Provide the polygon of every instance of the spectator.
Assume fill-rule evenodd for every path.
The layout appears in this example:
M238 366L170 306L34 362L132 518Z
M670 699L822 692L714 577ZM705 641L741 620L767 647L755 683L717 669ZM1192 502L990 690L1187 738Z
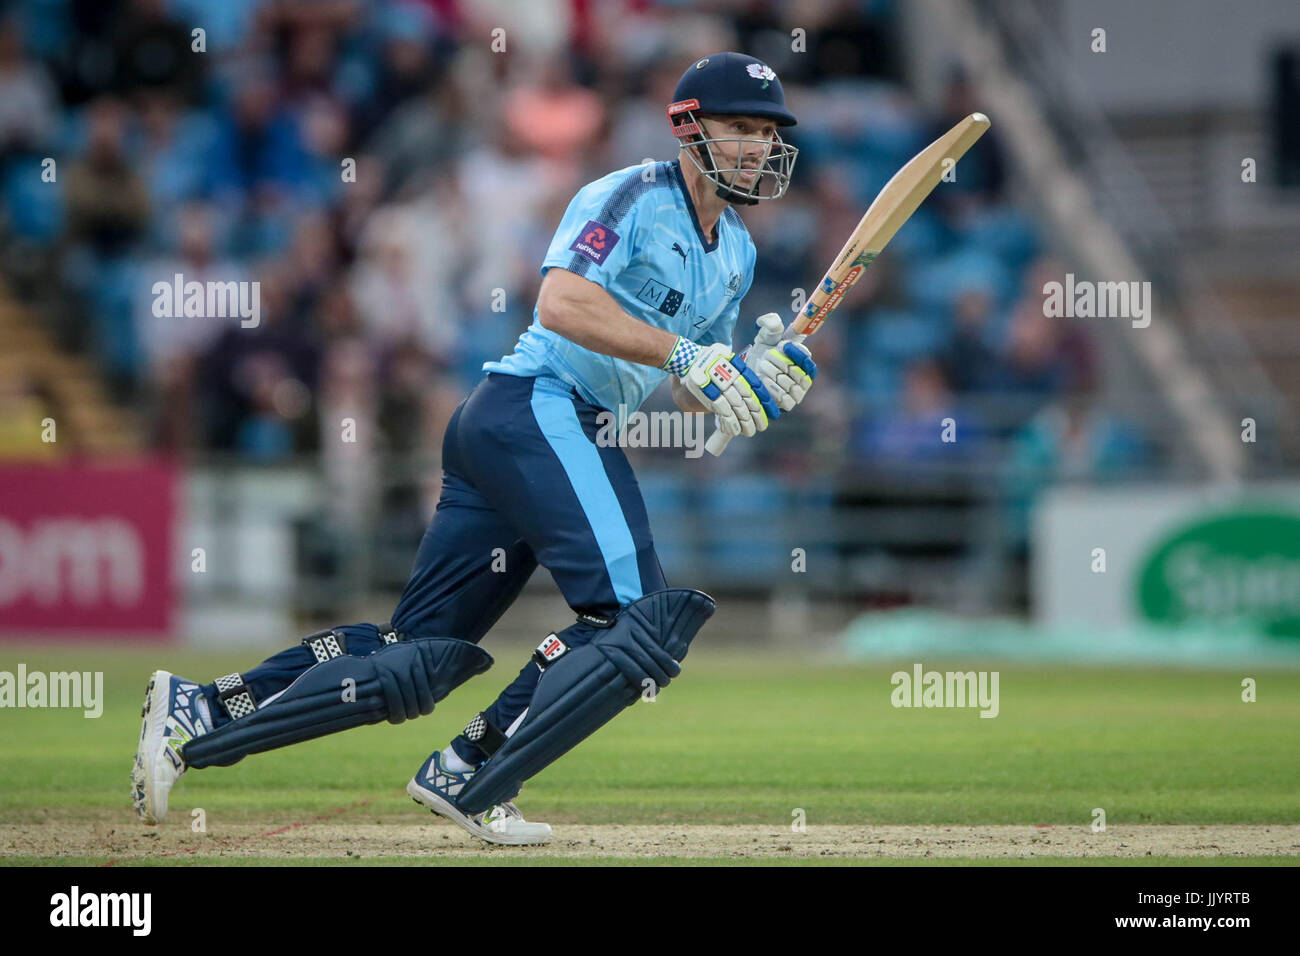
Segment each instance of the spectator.
M56 129L57 103L56 93L48 72L43 65L24 56L21 36L14 21L8 18L0 20L0 171L4 170L8 156L46 148L50 144Z
M275 451L275 457L315 448L316 434L309 416L310 398L317 386L322 347L308 324L308 314L293 311L293 277L286 266L278 263L259 274L261 316L258 326L245 328L236 323L224 325L221 335L208 346L201 362L209 443L214 447L256 455L265 450Z
M300 180L304 165L304 149L297 120L280 102L273 79L265 66L257 66L245 74L236 90L229 109L221 113L219 136L212 159L217 187L240 195L253 197L269 193L289 193Z
M517 86L506 95L503 105L504 122L510 137L526 150L553 161L569 163L582 158L592 147L604 121L603 106L596 94L575 84L570 76L567 61L557 57L541 64L535 83Z
M981 139L979 149L972 151L961 160L960 174L951 184L951 189L942 190L935 197L937 204L967 208L972 205L983 206L997 203L1002 199L1006 180L1006 165L1000 132L992 127ZM980 109L980 103L975 89L964 70L955 67L951 72L945 89L942 109L930 127L930 140L937 138L962 119Z
M435 218L421 230L413 210L390 206L373 214L363 237L350 286L351 297L358 306L367 339L384 353L412 343L429 354L449 358L458 346L459 327L455 302L442 292L454 284L456 238L450 222L445 222L448 231L437 228L442 217Z
M184 316L174 302L170 310L160 306L153 286L159 282L174 285L176 275L181 275L183 283L244 282L249 276L236 261L221 257L218 252L217 213L212 205L193 202L182 207L176 217L177 253L153 259L144 264L137 287L135 314L136 333L144 348L146 364L142 370L151 378L159 378L162 368L174 359L196 356L210 348L228 326L238 326L241 320L237 314L222 316L206 314L206 296L203 315Z
M125 149L125 136L129 115L120 101L109 97L103 97L92 103L88 111L88 146L83 158L73 163L66 173L66 193L70 237L76 242L84 242L97 257L114 257L127 253L145 230L150 211L147 187L129 159Z
M0 368L0 462L47 461L58 457L61 447L60 443L42 441L43 423L49 412L36 387L18 368L6 366Z
M1027 539L1029 517L1033 504L1044 490L1056 484L1101 482L1134 477L1149 461L1148 446L1138 429L1102 410L1090 385L1082 385L1042 410L1016 436L1007 474L1007 518L1010 541L1021 542Z
M983 439L982 429L973 417L960 415L940 363L932 359L923 359L909 366L904 376L902 406L897 414L878 418L859 431L860 458L893 467L953 462L971 455Z
M959 292L954 311L954 330L943 360L946 375L957 393L975 393L989 390L989 384L998 378L1000 358L997 353L993 325L995 303L991 290L972 284Z
M213 186L210 162L218 131L209 116L197 111L183 111L173 93L163 90L140 95L139 116L143 133L140 162L149 190L152 208L159 211L159 218L182 203L210 199Z
M356 531L374 506L379 486L379 463L380 438L376 391L373 386L377 371L373 357L360 339L343 339L332 344L325 354L320 394L319 443L333 516L345 529Z
M188 28L168 17L165 0L128 0L112 37L112 48L116 55L117 70L116 87L121 93L130 94L144 90L168 90L186 103L195 103L201 90L203 58L192 55L192 38Z
M1088 383L1091 379L1093 360L1091 347L1083 334L1059 319L1046 317L1043 313L1041 298L1030 294L1023 297L1013 313L1008 338L986 384L987 391L1007 398L1007 415L999 421L1004 434L1018 431L1043 405L1069 388Z
M369 85L355 112L355 120L360 140L365 141L398 109L407 102L422 99L423 95L445 79L443 70L435 65L432 54L433 19L421 8L413 5L400 5L386 10L382 26L383 35L379 53Z

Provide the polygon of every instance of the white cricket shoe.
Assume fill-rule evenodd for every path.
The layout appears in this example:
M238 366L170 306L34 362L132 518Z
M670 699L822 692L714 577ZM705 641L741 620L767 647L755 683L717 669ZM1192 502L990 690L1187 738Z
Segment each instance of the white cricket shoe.
M151 676L142 711L142 727L132 772L132 796L135 809L142 822L152 825L160 823L166 816L170 791L186 768L182 753L183 745L208 730L195 707L200 685L159 669Z
M471 778L475 771L459 773L443 767L441 751L435 751L425 762L415 776L408 782L406 790L416 803L449 820L470 834L489 843L500 845L536 845L548 843L553 838L550 824L526 821L517 807L509 800L475 816L469 816L460 811L451 800Z

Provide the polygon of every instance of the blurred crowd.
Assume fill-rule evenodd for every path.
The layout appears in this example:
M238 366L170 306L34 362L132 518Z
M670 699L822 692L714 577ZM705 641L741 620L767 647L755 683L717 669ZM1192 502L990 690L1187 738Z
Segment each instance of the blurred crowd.
M759 249L759 268L737 336L747 338L754 315L796 309L880 186L916 151L978 105L957 71L936 109L926 110L902 87L898 11L893 0L821 0L814 2L620 0L28 0L9 5L0 23L0 193L3 197L3 266L11 287L38 302L66 345L93 354L115 396L146 419L151 444L178 454L219 452L262 463L297 457L436 451L445 418L479 376L481 363L506 353L531 318L543 252L573 191L610 170L676 155L663 110L684 67L701 53L737 48L766 59L780 75L799 123L790 138L801 149L789 195L742 213ZM1043 318L1039 289L1064 270L1045 256L1032 221L1013 203L996 126L906 227L811 347L825 372L806 412L781 423L755 453L775 462L771 473L796 482L832 459L846 472L1024 462L1049 479L1117 474L1142 464L1144 442L1098 406L1099 364L1091 340L1061 320ZM187 281L259 281L261 323L156 317L152 285L182 273ZM354 447L340 452L341 420L356 423ZM938 440L943 419L955 420L955 441ZM41 175L46 156L57 161L54 181Z

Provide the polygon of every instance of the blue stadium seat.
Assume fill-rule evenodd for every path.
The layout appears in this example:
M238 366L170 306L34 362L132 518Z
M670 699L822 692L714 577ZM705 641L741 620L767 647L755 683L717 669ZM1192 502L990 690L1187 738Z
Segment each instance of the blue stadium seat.
M916 312L876 311L867 327L865 350L870 354L898 363L905 363L914 359L933 354L941 349L947 339L947 327L945 323Z
M683 581L690 570L691 547L684 537L682 523L692 513L690 477L684 472L646 468L638 473L638 481L654 535L656 550L668 582Z
M704 528L714 529L705 550L710 562L709 573L734 585L764 586L772 577L789 568L786 533L778 524L787 500L787 492L779 480L759 475L735 475L723 481L708 484L702 490L698 516Z
M1000 207L989 211L971 221L962 234L967 245L997 257L1006 269L1014 273L1020 273L1040 252L1040 243L1031 222L1022 214L1012 209Z
M64 212L61 179L51 184L41 180L41 157L33 155L11 160L5 168L4 181L0 184L8 227L13 234L43 246L56 242L64 227Z

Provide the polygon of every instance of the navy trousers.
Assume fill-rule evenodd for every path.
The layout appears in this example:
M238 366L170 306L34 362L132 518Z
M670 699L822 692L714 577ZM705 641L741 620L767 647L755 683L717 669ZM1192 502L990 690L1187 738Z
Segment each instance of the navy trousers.
M548 570L575 613L612 619L628 603L665 586L637 481L621 448L596 444L598 407L586 402L560 380L548 377L529 378L490 373L475 388L450 419L443 443L443 488L437 510L417 552L413 572L392 616L392 627L408 637L452 637L477 643L511 605L539 564ZM316 660L309 649L301 644L281 652L242 676L259 702L280 691ZM507 731L527 708L541 671L530 660L485 712L494 725ZM365 655L383 644L373 623L343 626L350 654ZM580 621L556 632L571 647L591 641L599 627ZM462 758L477 765L486 755L462 735L451 744ZM215 683L203 687L218 725L230 719L218 701Z

